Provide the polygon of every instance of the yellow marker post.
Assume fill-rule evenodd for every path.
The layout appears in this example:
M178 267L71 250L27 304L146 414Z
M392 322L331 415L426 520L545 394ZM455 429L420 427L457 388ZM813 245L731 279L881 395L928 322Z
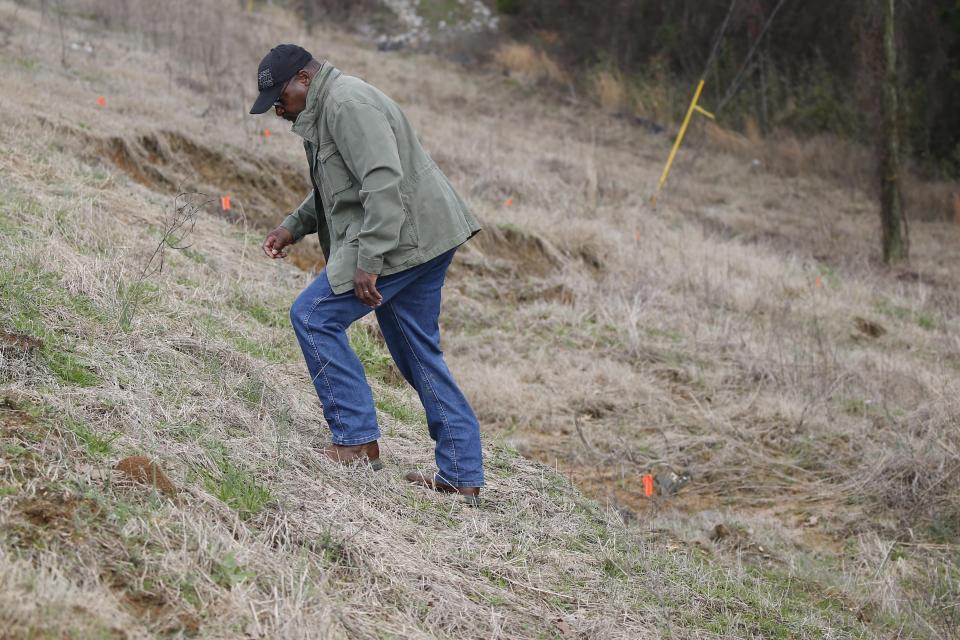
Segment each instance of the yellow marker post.
M657 196L667 179L679 148L682 142L694 112L698 112L714 121L715 115L699 106L698 102L706 80L702 79L699 82L693 98L687 111L678 135L667 161L655 192L651 199L651 204L656 206Z

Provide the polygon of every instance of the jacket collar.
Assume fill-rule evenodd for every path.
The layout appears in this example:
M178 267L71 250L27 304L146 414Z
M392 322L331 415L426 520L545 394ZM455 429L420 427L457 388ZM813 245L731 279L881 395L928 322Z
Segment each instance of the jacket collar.
M316 145L320 143L318 125L323 112L324 102L334 82L342 73L328 62L324 62L313 78L306 97L306 107L298 116L292 127L293 132Z

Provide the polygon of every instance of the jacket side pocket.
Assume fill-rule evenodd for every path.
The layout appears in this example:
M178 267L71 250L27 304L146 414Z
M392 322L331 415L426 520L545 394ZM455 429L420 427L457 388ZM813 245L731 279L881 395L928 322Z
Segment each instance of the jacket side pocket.
M336 145L331 144L320 149L318 153L318 158L321 168L322 181L327 188L331 198L335 198L339 194L353 186L353 180Z

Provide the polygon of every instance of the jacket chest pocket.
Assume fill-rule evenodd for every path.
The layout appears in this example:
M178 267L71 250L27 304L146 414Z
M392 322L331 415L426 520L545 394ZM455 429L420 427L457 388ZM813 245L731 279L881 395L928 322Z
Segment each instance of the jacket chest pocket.
M331 200L336 199L338 195L349 189L353 186L353 181L341 155L335 145L331 144L319 149L317 159L317 168L322 186L327 192Z

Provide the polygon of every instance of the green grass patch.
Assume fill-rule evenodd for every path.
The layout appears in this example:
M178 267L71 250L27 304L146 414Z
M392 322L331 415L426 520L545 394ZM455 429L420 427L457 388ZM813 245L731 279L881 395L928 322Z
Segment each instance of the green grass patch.
M493 593L475 592L468 592L467 597L474 602L483 605L494 607L499 607L509 605L509 600L503 596Z
M602 563L602 569L605 575L611 578L622 579L626 579L628 575L627 571L623 569L619 563L613 559L609 558L605 558Z
M155 428L157 432L169 437L181 443L192 442L198 442L206 435L207 429L202 425L194 422L182 424L175 424L161 423Z
M394 386L402 386L405 382L396 367L380 336L373 330L358 323L354 323L348 330L348 336L351 346L363 365L367 375Z
M63 420L63 424L70 432L74 434L91 456L99 458L107 456L113 452L113 444L121 434L115 433L108 437L104 437L96 433L86 424L69 417Z
M290 307L289 301L284 300L268 301L252 301L243 292L235 291L229 302L230 306L241 312L261 325L273 328L290 329L289 311Z
M493 454L488 457L487 464L490 469L496 471L499 477L504 478L513 475L517 459L520 457L519 453L502 438L497 438L491 449ZM549 484L546 478L545 483Z
M952 559L942 562L931 563L920 578L925 584L920 584L914 593L924 593L928 595L923 600L914 604L921 618L932 620L947 633L942 637L950 637L951 632L960 629L960 564L960 553Z
M230 589L239 584L256 576L254 572L248 570L238 562L233 553L228 553L223 559L218 562L214 563L211 573L211 577L215 583L225 588Z
M960 542L960 511L952 510L948 508L943 511L935 514L928 528L928 533L931 541L941 544L955 544ZM958 589L960 589L960 583L958 583Z
M0 296L4 301L3 324L18 331L43 339L52 328L47 326L66 313L88 320L102 322L108 318L90 297L83 295L72 295L63 287L60 274L46 269L35 255L20 262L5 262L5 268L0 273Z
M258 340L245 335L235 334L231 332L222 335L238 350L260 360L275 363L288 363L299 360L300 356L299 350L294 347L295 340L292 333L287 338L272 336L261 336Z
M119 324L124 331L129 331L132 327L133 320L141 310L154 306L159 299L159 289L158 285L147 280L140 279L130 283L119 282L117 292L121 305L119 316Z
M510 582L490 569L485 567L480 567L480 574L483 576L494 585L502 589L510 589Z
M438 27L440 22L445 22L448 26L452 26L463 20L469 20L471 12L464 7L461 3L456 0L420 0L417 6L417 12L425 21L433 27Z
M314 550L322 555L326 561L332 564L343 564L348 563L349 559L344 543L336 538L333 534L331 530L327 529L321 533L314 545Z
M543 474L541 478L537 479L534 486L549 497L554 499L558 499L571 494L571 486L568 479L551 471Z
M4 443L0 448L0 452L6 457L13 459L17 459L23 457L30 457L32 454L30 450L15 443Z
M876 402L859 398L847 398L842 401L843 411L849 415L856 417L865 417L869 416L882 415L882 410Z
M924 313L917 313L914 318L917 325L921 328L925 330L930 330L934 329L935 325L935 321L932 315Z
M421 409L411 407L399 400L388 395L384 395L374 401L377 409L393 417L403 423L411 424L424 423L426 420L425 412Z
M83 387L92 387L98 385L100 381L99 377L79 360L76 356L68 352L58 351L45 345L43 350L44 362L57 379L64 384Z
M837 288L841 284L841 280L834 268L833 268L826 264L819 263L816 268L815 272L818 277L819 275L827 285L832 288Z
M228 325L224 318L210 313L202 313L194 318L193 323L205 335L229 342L234 348L255 358L273 363L288 363L301 360L300 350L288 318L286 310L276 309L260 304L249 305L240 297L235 296L229 303L231 307L242 313L240 320L249 320L250 322L237 328ZM265 330L264 327L279 330Z
M912 315L912 311L906 307L894 304L887 300L884 299L875 304L875 308L882 314L890 318L900 320L906 320Z
M39 65L39 61L37 59L30 57L24 56L22 57L14 57L13 60L16 65L23 70L28 71L35 71Z
M259 407L263 401L266 388L264 383L252 378L246 378L242 384L237 387L237 395L245 402L253 407Z
M258 512L275 499L269 489L258 482L250 472L234 464L228 457L225 450L221 448L214 455L217 466L216 472L200 471L206 490L239 513L243 517L248 517Z
M652 327L646 330L647 335L652 338L666 339L671 342L677 343L682 342L683 336L678 332L671 329L667 329Z
M696 606L682 606L675 611L679 621L684 627L700 629L725 637L754 637L786 639L801 637L822 637L828 629L839 637L857 637L863 635L865 630L842 600L832 596L821 585L801 579L787 568L774 565L750 564L735 572L719 563L687 554L647 557L645 561L659 566L644 569L654 575L668 573L674 581L685 584L698 595Z
M71 294L62 286L61 275L49 270L34 256L16 263L5 262L5 269L0 270L0 297L4 302L0 315L0 330L21 334L34 338L41 344L40 353L42 362L60 382L69 385L89 387L99 384L99 379L92 369L82 362L73 349L71 334L83 333L77 328L84 323L96 323L102 325L109 318L89 296Z
M177 587L181 598L195 609L198 610L204 605L196 586L197 580L195 576L189 574L175 581Z
M116 623L112 621L101 621L85 616L81 619L66 620L65 615L72 615L76 617L76 613L65 614L62 606L58 603L54 605L42 605L35 615L40 622L28 622L20 637L32 640L59 640L65 638L83 638L87 640L115 640L121 636L116 629Z
M290 323L288 313L282 309L272 308L257 304L252 306L248 310L249 314L258 322L263 325L275 328L290 328Z
M132 520L146 514L141 506L123 500L109 501L103 499L103 496L94 496L95 499L102 503L105 509L108 514L107 519L118 526L123 527Z
M876 302L874 306L877 311L886 317L904 322L912 323L925 330L933 330L936 326L936 320L934 316L927 312L923 311L917 311L908 307L896 304L885 298Z
M185 247L178 249L181 253L197 264L203 265L207 263L207 257L203 254L188 247Z

